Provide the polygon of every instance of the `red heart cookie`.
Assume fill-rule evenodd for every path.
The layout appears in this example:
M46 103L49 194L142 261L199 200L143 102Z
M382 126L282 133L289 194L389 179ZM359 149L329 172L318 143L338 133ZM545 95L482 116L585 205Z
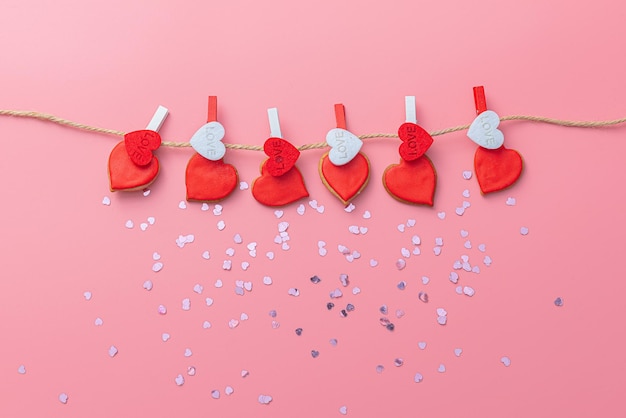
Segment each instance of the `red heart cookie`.
M320 159L319 166L319 173L325 186L346 205L360 193L367 185L369 178L370 166L369 161L365 155L361 153L357 153L349 163L339 166L334 165L330 160L327 153Z
M158 149L161 144L161 137L156 131L148 130L132 131L124 135L124 141L126 145L126 149L130 158L136 165L145 166L151 162L153 157L152 151Z
M401 125L398 130L398 136L403 141L399 148L399 153L402 159L406 161L413 161L421 157L429 148L433 142L433 138L420 126L414 123L406 122Z
M430 159L425 155L415 160L407 161L401 159L399 164L394 164L387 167L383 176L383 184L390 195L401 202L415 204L423 204L432 206L434 203L434 195L436 184L436 173L433 165Z
M234 166L224 163L223 159L212 161L197 153L192 156L187 165L186 170L185 179L188 201L217 202L227 197L236 188L238 181L238 175Z
M287 141L281 138L275 138L273 137L266 140L264 144L264 152L269 158L266 162L267 169L269 174L276 177L281 176L290 170L295 164L300 155L300 151Z
M515 150L507 149L503 146L497 149L488 149L480 147L475 151L474 165L477 179L482 193L486 194L504 189L514 184L521 174L523 166L522 156Z
M158 160L155 156L146 166L138 166L130 158L125 145L125 141L120 141L111 152L108 163L108 169L111 191L129 191L140 190L146 187L152 183L156 177L159 171L159 165Z
M252 186L252 193L254 198L259 202L268 206L283 206L309 196L308 192L304 184L304 180L299 170L295 166L281 176L277 177L271 175L267 167L268 159L261 165L261 176L256 179Z

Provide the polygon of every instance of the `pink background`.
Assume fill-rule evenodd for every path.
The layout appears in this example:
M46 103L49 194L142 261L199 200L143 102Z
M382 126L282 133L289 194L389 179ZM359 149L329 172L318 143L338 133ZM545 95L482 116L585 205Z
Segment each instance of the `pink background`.
M385 166L398 162L397 140L371 140L362 147L371 162L371 181L349 214L321 183L316 170L321 151L305 151L298 162L311 196L326 208L320 215L307 204L304 216L296 214L297 204L286 206L281 220L239 188L225 202L220 217L196 204L177 207L185 197L184 173L191 149L159 149L162 170L149 195L108 192L106 160L118 138L78 131L38 121L4 117L0 119L2 191L0 305L0 417L145 417L338 416L343 405L349 416L460 416L471 417L624 416L623 391L625 382L623 277L626 127L586 130L519 122L502 123L506 145L524 155L525 172L512 189L482 198L475 179L463 180L463 170L471 170L475 145L461 132L438 137L428 153L439 174L434 208L405 205L390 198L380 182ZM528 1L515 3L491 0L422 2L408 1L240 1L182 2L44 0L37 2L5 1L0 10L0 108L42 111L84 123L125 131L144 128L159 103L172 112L161 131L164 140L186 141L205 120L207 94L219 96L218 118L226 128L226 142L261 145L269 134L265 109L278 106L284 136L296 145L321 141L334 125L333 103L345 103L349 129L357 134L395 131L404 120L404 95L417 95L418 120L428 131L468 123L474 118L472 86L485 84L488 106L501 115L528 114L581 120L609 119L626 116L626 62L623 57L625 7L617 2ZM229 151L225 159L237 167L241 180L252 184L264 155L250 151ZM460 273L461 283L477 290L473 298L457 294L447 275L463 253L481 274ZM415 233L421 237L421 255L409 257L402 272L394 264ZM289 221L290 251L273 242L279 221ZM397 330L390 332L378 324L381 304L387 304ZM243 296L235 295L235 280L251 281L254 289ZM336 247L341 244L363 255L349 263ZM328 312L329 293L338 287L345 293ZM196 241L178 249L176 237L194 233ZM448 325L437 325L435 309L448 310ZM160 252L164 270L154 274L152 253ZM227 322L243 313L250 317L232 330ZM436 236L445 240L440 257L432 253ZM364 236L349 233L350 224L369 228ZM357 308L345 319L338 312L349 302ZM257 258L251 257L244 245L257 241ZM459 230L468 230L472 248L466 249ZM280 327L273 330L268 312L275 309ZM472 204L461 217L454 213L464 200ZM143 232L138 226L151 215L157 220ZM317 241L327 242L328 255L319 256ZM403 233L396 228L411 219L417 223ZM349 273L350 285L343 289L338 276ZM430 294L427 305L417 300L419 290ZM269 406L258 403L261 394L274 397ZM192 300L189 312L180 308L184 297ZM221 269L225 259L234 261L231 272ZM155 284L150 293L141 287L148 278ZM166 316L156 313L159 303L168 307ZM178 373L186 377L183 387L174 383ZM315 273L323 279L317 286L308 280ZM107 355L111 344L120 350L116 357ZM70 396L66 405L57 400L61 392ZM272 276L272 286L262 285L263 276ZM485 254L494 260L489 268L482 263ZM205 287L201 296L193 291L195 283ZM512 359L508 368L499 361L503 355ZM402 279L408 283L404 292L395 287ZM300 289L299 297L288 296L291 287ZM515 207L504 204L509 196L517 199ZM215 226L220 219L227 223L222 232ZM554 306L556 296L564 299L563 307ZM232 242L238 232L244 244Z

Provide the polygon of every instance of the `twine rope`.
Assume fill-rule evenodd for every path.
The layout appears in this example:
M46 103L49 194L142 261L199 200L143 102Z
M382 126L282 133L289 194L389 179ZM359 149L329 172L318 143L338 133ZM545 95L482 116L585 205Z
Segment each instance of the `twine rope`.
M35 119L41 120L81 130L115 136L123 137L125 132L78 123L49 114L34 111L4 110L0 109L0 116L10 116ZM535 123L543 123L567 127L586 128L596 128L612 126L626 123L626 117L612 120L594 121L577 121L556 119L538 116L520 115L501 116L500 121L527 121ZM429 132L432 137L470 129L470 124L466 124ZM224 143L226 148L237 150L242 150L263 151L263 147L256 145L238 144ZM301 145L296 148L301 151L328 148L327 142L318 142ZM357 136L361 139L390 138L398 138L398 134L380 133L372 133ZM161 145L167 147L182 148L191 146L190 142L181 142L163 141Z

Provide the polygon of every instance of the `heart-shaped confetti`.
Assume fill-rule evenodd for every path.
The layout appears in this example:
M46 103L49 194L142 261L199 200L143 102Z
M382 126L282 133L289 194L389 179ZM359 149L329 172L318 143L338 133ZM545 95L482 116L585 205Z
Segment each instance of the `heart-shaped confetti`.
M238 175L237 171L233 165L225 163L221 159L216 161L207 159L199 154L195 154L189 161L186 168L185 177L185 181L187 193L187 200L193 201L214 202L221 201L232 193L238 185Z
M331 161L329 152L320 158L319 167L319 173L323 183L331 193L340 199L344 205L349 204L368 184L370 169L369 159L363 153L358 153L352 158L350 162L340 165L336 165Z
M480 147L476 150L474 160L474 165L478 182L482 193L485 194L501 190L511 186L517 181L521 174L523 166L522 157L517 151L503 147L493 150Z
M500 118L494 111L486 110L478 115L471 124L467 134L470 139L482 148L491 149L496 149L502 146L504 142L504 137L502 132L498 129L497 129L500 123Z
M221 160L224 156L226 151L225 145L221 142L225 135L225 129L218 121L213 121L205 124L196 131L190 140L191 145L197 153L206 159L213 161Z
M146 166L150 164L153 158L153 151L159 148L161 144L161 138L158 132L150 130L140 130L128 133L124 135L124 139L125 149L131 161L138 166Z
M436 173L433 165L428 157L424 156L412 161L400 160L400 163L388 166L383 175L383 184L390 195L401 202L415 204L423 204L432 206L434 203L434 195L436 184Z
M252 193L254 198L259 202L267 206L283 206L296 201L309 195L300 172L295 166L290 170L278 177L271 175L267 166L270 160L266 160L261 167L261 176L254 180L252 187Z
M156 157L150 159L148 163L141 166L134 163L129 156L126 150L126 146L124 141L117 144L110 153L108 164L108 171L111 191L133 191L143 189L151 184L155 179L159 171L159 163Z
M399 148L399 154L404 161L414 161L423 156L433 143L433 138L420 126L414 123L406 122L401 125L398 130L398 135L402 142Z
M326 136L326 141L331 148L328 154L328 157L331 163L336 166L341 166L347 164L352 161L359 152L363 144L362 140L347 130L339 128L334 128L329 131Z
M275 138L273 137L266 140L263 148L265 153L269 158L266 163L267 169L267 173L272 176L279 177L290 171L294 167L296 162L300 155L300 151L287 141L281 138Z

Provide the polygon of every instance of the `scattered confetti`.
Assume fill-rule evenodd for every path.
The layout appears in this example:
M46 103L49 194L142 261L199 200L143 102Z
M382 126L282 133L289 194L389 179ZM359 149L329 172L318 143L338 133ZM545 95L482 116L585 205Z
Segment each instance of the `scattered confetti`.
M319 351L315 350L311 350L311 355L313 358L317 358L319 355Z
M440 255L442 250L441 251L441 247L437 246L433 248L433 252L435 256L439 256Z
M220 397L220 391L218 390L212 390L211 393L211 397L214 399L219 399Z
M212 298L208 297L206 298L205 299L206 306L212 306L214 302L214 300Z
M445 220L446 215L445 211L439 211L437 215L439 219L443 220L444 218Z
M429 277L425 276L421 276L423 277L421 279L423 284L426 285L428 284L430 280Z
M158 313L162 315L165 315L167 312L167 308L163 305L159 305L158 308Z
M228 396L229 396L234 393L234 389L230 386L226 386L224 390L224 393Z
M288 294L295 297L299 296L300 293L298 289L294 288L290 288L288 291Z
M283 210L275 210L274 214L276 218L281 219L284 213L284 211Z
M189 311L190 309L190 299L188 298L186 298L182 300L182 310Z
M512 197L508 197L506 200L505 204L508 206L515 206L516 204L516 198Z
M102 204L108 206L111 204L111 201L109 197L107 196L105 196L102 201Z
M464 287L463 288L463 293L468 296L471 297L475 294L475 290L472 287L466 286Z
M129 229L132 229L134 226L134 224L132 220L127 220L125 224L125 227Z
M529 231L530 230L526 227L521 227L520 230L520 234L526 236L524 235L528 235Z
M233 329L237 327L239 325L239 321L235 319L231 319L228 323L229 328Z
M420 373L416 373L414 377L414 381L415 383L419 383L422 382L423 378L423 375Z
M219 220L221 221L218 221L217 225L217 229L221 231L224 230L226 225L224 221L223 220Z
M347 413L347 408L346 406L342 406L339 408L339 412L343 415L346 415Z
M446 368L444 364L442 362L439 366L437 371L440 373L444 373L446 370Z
M339 279L342 285L342 286L347 287L349 284L349 278L347 274L340 274Z
M99 317L95 319L94 324L96 326L102 326L103 324L103 320Z
M187 370L187 374L190 376L195 376L196 372L196 368L193 366L188 366Z
M92 293L89 291L87 291L83 293L84 298L88 301L91 300L92 296Z
M455 348L454 351L454 353L456 357L460 357L460 354L461 356L463 350L460 348Z
M425 303L428 303L429 298L427 293L422 291L421 290L418 294L418 296L419 300Z
M208 329L211 328L212 324L208 321L204 321L203 323L203 327L204 329Z
M563 299L561 297L557 297L554 302L555 306L559 307L563 306Z
M405 290L407 285L406 281L402 281L397 284L397 288L400 290Z
M162 270L163 266L164 266L162 262L157 262L153 264L152 269L154 272L158 272Z
M398 358L394 359L394 366L399 367L401 367L403 365L404 361L402 358Z
M271 403L273 399L271 396L267 395L260 395L258 398L258 402L262 404L267 405Z
M202 203L201 208L202 211L208 211L209 209L209 205L206 203Z
M26 369L24 365L20 365L17 370L19 374L24 374L26 373Z
M184 383L185 382L184 377L180 374L175 378L175 382L177 386L182 386Z
M354 287L352 290L353 295L358 295L361 291L362 290L358 287Z
M263 281L264 284L266 285L270 285L272 284L272 280L271 277L267 276L264 276Z
M296 335L301 336L303 331L303 329L301 328L296 328L295 331Z
M338 340L334 338L333 338L329 340L329 342L333 347L337 346L338 342Z
M462 197L469 198L470 196L470 191L467 189L465 189L462 194L464 196Z
M112 345L108 350L108 353L110 357L114 357L118 354L118 350L116 346Z
M462 207L458 207L455 209L455 213L459 216L462 216L464 214L465 210L466 209Z
M465 180L468 180L472 178L472 172L467 170L465 171L463 171L462 175Z
M376 267L378 265L378 261L375 259L370 259L369 263L370 265L370 267Z
M503 356L500 360L503 364L505 367L509 367L511 363L511 361L509 357L505 356Z
M245 190L249 189L249 186L247 182L243 181L241 181L239 186L240 190Z
M330 293L330 298L339 298L343 296L343 294L339 288L338 288L331 292Z
M162 336L161 337L163 342L167 342L171 337L169 333L162 333Z
M241 377L244 378L250 375L249 371L244 369L244 370L241 371Z
M297 207L296 212L300 215L304 215L305 211L305 206L302 204L301 204Z
M397 227L398 231L403 233L405 230L405 224L399 224Z
M61 393L58 397L59 401L64 404L67 404L69 398L67 394L65 393Z
M181 209L186 209L187 207L186 202L184 201L180 201L178 206L180 210Z
M397 269L399 270L403 270L406 266L406 261L403 259L398 259L395 264Z
M420 341L422 342L418 342L418 346L420 350L424 350L426 348L427 344L426 342Z
M317 275L313 275L315 276L310 277L310 281L314 284L317 284L321 282L321 280Z
M384 371L384 366L382 365L377 365L376 368L376 372L380 374L381 373Z

